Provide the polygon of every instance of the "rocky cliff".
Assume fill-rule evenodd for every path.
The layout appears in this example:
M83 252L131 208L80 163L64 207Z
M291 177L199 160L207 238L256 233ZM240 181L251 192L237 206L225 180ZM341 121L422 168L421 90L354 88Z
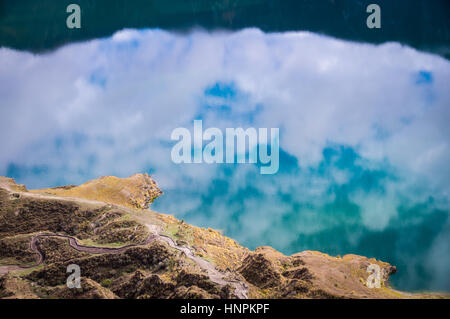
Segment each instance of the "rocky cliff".
M215 230L195 227L168 215L160 214L148 209L149 204L162 193L151 177L145 174L137 174L128 178L102 177L79 186L67 186L48 189L28 191L24 185L16 184L12 178L0 177L0 298L401 298L448 297L435 294L412 294L397 291L389 287L388 277L396 271L395 267L384 262L355 255L333 257L319 252L305 251L288 257L270 247L260 247L253 251L241 246L235 241ZM72 264L80 266L81 288L67 288L67 267ZM369 264L377 265L381 272L381 288L371 288L367 286Z

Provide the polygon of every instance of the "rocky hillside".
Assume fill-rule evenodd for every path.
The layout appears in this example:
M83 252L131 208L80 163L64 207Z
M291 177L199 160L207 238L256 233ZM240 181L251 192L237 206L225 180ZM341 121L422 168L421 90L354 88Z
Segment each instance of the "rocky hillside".
M128 178L102 177L79 186L67 186L48 189L28 191L24 185L16 184L13 179L0 177L0 298L400 298L449 297L444 295L430 294L416 295L397 291L389 287L388 277L396 271L395 267L384 262L355 255L333 257L319 252L305 251L288 257L270 247L261 247L251 251L215 230L196 227L185 223L169 215L160 214L147 209L151 202L162 193L150 176L143 174L137 174ZM368 277L367 268L371 263L380 266L382 277L381 288L368 288L366 282ZM68 275L67 266L71 264L79 265L81 273L81 288L69 289L66 284Z

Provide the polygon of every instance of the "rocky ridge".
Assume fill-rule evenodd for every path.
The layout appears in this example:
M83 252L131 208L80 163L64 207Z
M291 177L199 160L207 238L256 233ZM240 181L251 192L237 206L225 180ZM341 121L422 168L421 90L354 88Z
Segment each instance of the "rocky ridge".
M241 246L235 241L212 229L192 226L169 215L157 213L147 208L152 201L162 193L153 179L145 174L136 174L128 178L102 177L78 186L68 186L30 191L10 178L0 177L0 298L240 298L426 298L449 297L441 294L412 294L398 291L390 287L388 281L390 275L396 272L396 267L382 261L355 255L336 257L313 251L306 251L287 256L270 247L259 247L253 251ZM67 268L71 264L78 264L81 270L81 289L69 289L66 284ZM381 288L369 288L367 284L368 273L367 268L371 263L381 268Z

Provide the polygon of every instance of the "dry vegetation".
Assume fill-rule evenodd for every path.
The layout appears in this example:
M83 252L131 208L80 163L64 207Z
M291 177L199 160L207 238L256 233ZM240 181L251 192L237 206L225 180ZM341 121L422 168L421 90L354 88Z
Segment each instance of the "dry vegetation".
M391 298L448 297L444 295L430 294L415 295L399 292L388 287L388 276L395 272L395 267L383 262L354 255L334 257L318 252L306 251L290 256L286 256L270 247L259 247L253 252L215 230L192 226L169 215L161 214L146 209L152 200L161 193L155 182L147 175L137 174L125 179L107 176L78 186L62 187L28 192L24 186L15 184L13 180L0 177L0 269L5 269L0 276L0 298L234 298L238 296L232 285L232 281L238 281L246 287L246 296L250 298ZM30 240L43 232L75 236L81 245L100 247L122 247L129 244L138 245L119 253L90 253L79 251L70 246L67 239L52 237L40 239L38 245L44 256L44 265L33 267L37 256L30 248ZM366 286L367 266L372 263L378 264L383 272L382 288L372 290ZM73 263L78 264L82 270L82 289L68 289L65 284L67 276L66 267ZM157 240L141 245L152 234L170 237L178 248L173 247L163 240ZM197 257L223 275L224 280L216 280L198 261ZM30 267L7 271L10 264ZM181 249L188 249L195 258L189 258Z

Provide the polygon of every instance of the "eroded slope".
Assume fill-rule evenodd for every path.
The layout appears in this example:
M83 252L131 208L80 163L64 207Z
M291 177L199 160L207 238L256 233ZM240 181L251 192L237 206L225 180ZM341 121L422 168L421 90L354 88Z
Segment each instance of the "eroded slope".
M387 280L396 268L383 262L356 255L347 255L341 258L316 252L308 251L286 256L270 247L261 247L252 252L215 230L195 227L168 215L161 214L145 209L161 192L149 175L136 174L128 178L103 177L81 185L33 191L27 191L25 186L16 184L12 179L0 177L0 297L7 298L390 298L447 297L438 295L416 295L399 292L389 288ZM382 287L377 289L366 287L367 267L371 264L377 264L382 271ZM78 264L81 270L81 289L70 289L66 286L67 268L71 264Z

